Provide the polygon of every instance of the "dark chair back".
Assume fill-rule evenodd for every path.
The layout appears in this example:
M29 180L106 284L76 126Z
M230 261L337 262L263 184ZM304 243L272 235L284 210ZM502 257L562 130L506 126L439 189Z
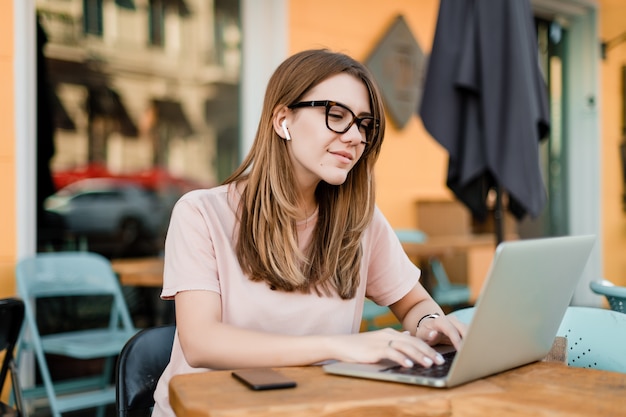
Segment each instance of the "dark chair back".
M131 338L126 344L119 355L116 368L116 403L119 417L142 416L149 416L154 405L153 395L158 381L165 368L169 362L176 328L175 324L144 329Z
M0 370L0 392L2 392L8 376L11 375L11 379L15 404L15 408L7 404L0 402L0 416L6 416L14 415L24 417L24 408L22 403L21 388L19 383L17 371L14 359L14 352L22 327L24 319L24 305L22 300L14 298L0 299L0 352L4 351L4 356Z

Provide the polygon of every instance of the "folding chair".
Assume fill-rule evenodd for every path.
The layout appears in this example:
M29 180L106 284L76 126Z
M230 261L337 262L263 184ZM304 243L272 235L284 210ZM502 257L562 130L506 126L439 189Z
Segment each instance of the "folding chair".
M598 282L594 281L590 282L590 288L594 293L605 296L611 309L622 313L626 313L626 287L613 285L613 283L607 280L602 280Z
M158 381L165 368L169 362L176 329L175 324L143 329L128 341L119 355L116 368L116 401L118 417L146 417L150 416L154 403L153 395Z
M107 259L97 254L86 252L58 252L38 254L18 262L16 273L18 291L25 304L26 329L19 345L19 356L33 351L42 382L32 387L23 387L24 400L47 399L53 417L60 417L63 412L97 407L100 416L104 415L106 404L115 404L115 387L112 382L115 359L128 339L136 333L118 281ZM89 322L82 323L80 314L70 318L76 328L69 330L40 332L36 308L45 298L64 297L65 302L76 301L85 296L91 310L95 309L104 313L103 323ZM80 376L60 380L52 378L47 355L58 355L81 360L101 358L103 362L102 373L86 377ZM50 317L54 312L45 310L41 316ZM33 407L40 405L32 402ZM99 302L94 302L95 296Z
M1 393L9 376L11 377L14 406L6 403L0 402L0 416L7 417L13 416L18 417L25 417L26 415L22 402L21 392L17 369L14 359L14 353L23 324L24 314L24 305L21 300L13 298L0 299L0 355L3 355L0 371L0 393Z
M436 283L431 290L431 294L434 300L441 306L449 306L453 308L460 308L467 307L470 303L471 292L469 286L464 284L454 284L450 282L447 274L440 260L436 258L430 258L429 263L432 274L435 279Z

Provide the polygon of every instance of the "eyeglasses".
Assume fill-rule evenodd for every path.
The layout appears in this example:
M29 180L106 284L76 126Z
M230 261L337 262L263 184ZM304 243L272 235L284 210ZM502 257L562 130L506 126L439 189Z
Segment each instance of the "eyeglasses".
M379 120L371 116L357 117L351 109L340 103L333 101L326 100L324 101L305 101L292 104L287 107L291 109L311 107L325 107L325 113L326 127L330 130L336 133L344 133L348 131L355 122L358 129L362 136L363 142L367 144L371 142L379 125Z

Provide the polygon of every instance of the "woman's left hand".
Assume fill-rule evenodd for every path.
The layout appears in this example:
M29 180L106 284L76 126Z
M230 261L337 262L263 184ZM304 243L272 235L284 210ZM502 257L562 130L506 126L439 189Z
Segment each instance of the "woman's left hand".
M439 344L451 344L458 350L467 331L467 325L458 320L455 316L447 315L434 318L427 318L422 321L416 331L415 336L423 340L431 346Z

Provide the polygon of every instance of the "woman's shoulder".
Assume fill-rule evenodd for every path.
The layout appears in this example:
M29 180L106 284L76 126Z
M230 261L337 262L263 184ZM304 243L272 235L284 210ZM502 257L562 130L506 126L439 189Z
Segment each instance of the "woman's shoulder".
M209 188L192 190L181 196L176 204L178 206L183 206L199 208L223 210L228 208L229 210L236 206L239 199L238 194L234 186L227 184Z
M375 205L372 218L370 225L368 229L383 227L387 226L389 224L388 221L378 206L379 205Z
M229 190L229 185L220 185L213 187L209 188L195 189L187 192L180 197L179 201L183 201L187 200L194 201L214 198L218 198L223 197L228 194Z
M390 224L378 206L376 206L370 223L364 232L363 239L367 242L374 244L381 239L385 239L394 233L392 228Z

